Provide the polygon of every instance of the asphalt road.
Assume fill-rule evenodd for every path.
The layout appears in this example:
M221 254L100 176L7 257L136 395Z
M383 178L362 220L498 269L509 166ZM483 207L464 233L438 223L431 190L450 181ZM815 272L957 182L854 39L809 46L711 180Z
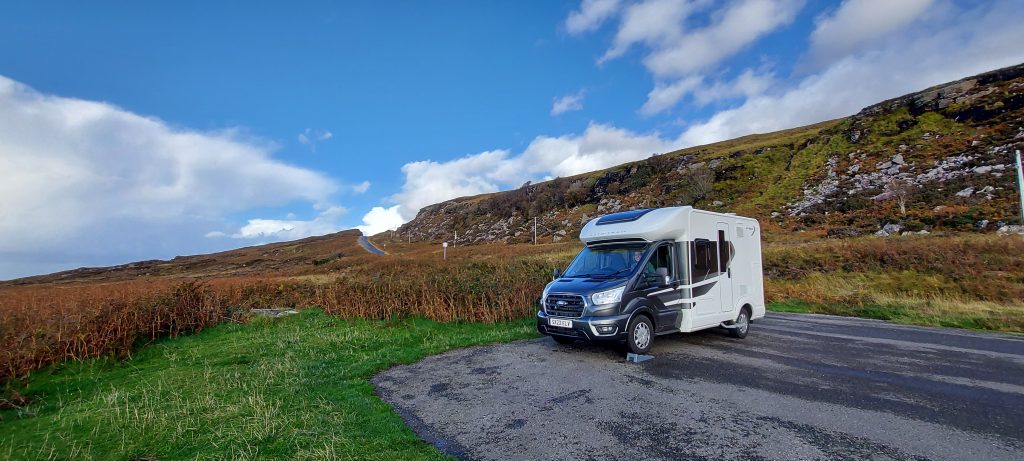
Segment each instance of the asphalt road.
M447 453L462 459L929 459L971 460L1024 459L1024 337L894 325L876 321L825 316L770 313L768 318L754 323L747 339L735 340L718 330L658 337L652 352L657 358L640 364L626 363L622 352L613 348L585 345L560 346L548 338L458 350L385 371L373 379L379 395L391 404L420 436Z
M382 255L386 254L384 251L376 247L368 240L367 236L359 236L358 241L359 245L363 247L367 251L374 254L378 255Z

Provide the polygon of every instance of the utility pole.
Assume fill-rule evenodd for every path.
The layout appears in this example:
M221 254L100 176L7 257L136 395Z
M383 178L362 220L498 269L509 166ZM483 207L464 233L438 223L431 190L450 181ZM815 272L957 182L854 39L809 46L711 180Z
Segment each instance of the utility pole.
M1020 150L1016 150L1016 160L1015 164L1017 172L1018 188L1019 195L1021 203L1021 221L1024 226L1024 164L1022 161Z
M454 232L454 235L453 246L457 245L458 236L457 231L456 229Z
M446 251L448 246L448 242L443 242L442 247L443 245L443 259L446 260Z

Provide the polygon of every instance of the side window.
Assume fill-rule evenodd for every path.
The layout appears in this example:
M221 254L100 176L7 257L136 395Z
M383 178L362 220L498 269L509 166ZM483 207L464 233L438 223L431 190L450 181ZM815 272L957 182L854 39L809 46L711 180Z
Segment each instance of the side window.
M657 269L662 268L666 268L671 279L676 280L675 270L672 261L672 251L673 245L669 244L661 244L655 251L645 265L643 269L648 287L652 284L656 285L660 285L661 283L656 276Z
M719 273L719 260L716 242L704 239L698 239L690 243L691 255L690 267L692 280L691 283L696 283L715 276Z
M675 277L671 256L672 244L662 244L657 250L652 260L655 269L662 268L667 269L670 276L674 279Z

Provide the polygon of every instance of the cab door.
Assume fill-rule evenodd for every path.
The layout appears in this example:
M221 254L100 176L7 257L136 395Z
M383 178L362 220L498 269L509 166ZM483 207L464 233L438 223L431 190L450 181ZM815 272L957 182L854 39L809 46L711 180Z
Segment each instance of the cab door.
M679 273L676 267L674 243L663 242L655 249L642 267L639 282L643 295L649 300L649 304L657 311L656 332L662 332L679 328L681 300L681 294L678 289L679 283ZM663 277L656 275L661 267L667 271L669 278L669 283L665 283Z

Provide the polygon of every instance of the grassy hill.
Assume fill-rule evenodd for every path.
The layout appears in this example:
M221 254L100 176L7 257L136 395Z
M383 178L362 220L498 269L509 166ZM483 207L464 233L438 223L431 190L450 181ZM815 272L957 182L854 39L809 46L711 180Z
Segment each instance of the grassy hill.
M459 231L460 241L477 243L489 241L526 242L532 237L532 218L538 218L541 234L549 241L570 238L587 220L601 214L631 208L683 205L737 213L760 218L770 240L827 236L844 237L875 233L890 224L889 231L970 231L991 232L1020 221L1011 152L1024 143L1024 64L945 84L870 106L850 117L772 133L755 135L667 153L607 169L525 186L515 190L456 199L423 208L415 219L400 228L399 235L416 240L450 239L452 231Z
M130 280L143 280L179 278L240 277L265 274L286 275L298 275L324 272L320 266L330 262L364 255L365 251L356 244L361 233L357 230L346 230L336 233L291 241L246 247L217 253L176 257L170 260L151 260L107 267L82 268L50 274L23 278L0 283L0 287L42 284L98 283Z

